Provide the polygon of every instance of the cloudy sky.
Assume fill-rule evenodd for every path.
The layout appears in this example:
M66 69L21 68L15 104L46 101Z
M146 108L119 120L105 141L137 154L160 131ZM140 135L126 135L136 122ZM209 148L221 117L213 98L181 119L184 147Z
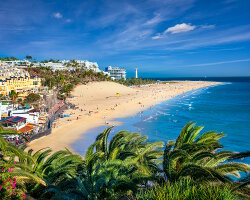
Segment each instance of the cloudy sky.
M14 56L21 58L28 54L40 60L52 58L57 59L87 59L91 61L97 61L102 69L108 65L124 67L131 74L135 67L138 67L140 75L145 77L180 76L250 76L250 0L218 0L214 1L208 0L146 0L142 1L130 0L106 0L100 1L88 0L0 0L0 56Z

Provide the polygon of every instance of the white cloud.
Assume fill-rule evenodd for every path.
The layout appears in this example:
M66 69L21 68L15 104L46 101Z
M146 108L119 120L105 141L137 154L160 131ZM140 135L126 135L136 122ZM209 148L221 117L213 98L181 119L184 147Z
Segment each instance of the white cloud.
M57 12L52 15L57 19L59 19L63 18L63 16L60 12Z
M152 39L155 40L163 38L164 36L160 34L158 34L154 36L153 35Z
M186 32L193 30L197 27L194 25L183 23L181 24L176 24L175 26L171 27L170 27L167 29L161 34L162 33L157 33L156 35L151 38L154 40L155 40L163 38L169 33L174 34Z
M200 28L205 29L214 29L215 27L215 25L201 25Z
M149 26L150 25L155 25L161 22L162 20L163 22L163 19L160 14L156 14L154 17L145 22L145 25Z
M188 67L192 67L207 66L219 65L224 64L234 63L243 62L249 62L250 60L250 58L245 59L234 60L226 61L222 61L218 62L206 63L198 64L188 65Z
M250 41L250 26L245 26L243 27L239 27L230 29L222 30L212 33L207 34L197 37L193 38L193 42L184 42L181 44L177 46L173 47L169 47L169 50L183 50L200 48L202 47L215 46L222 45L220 44L235 43L245 41Z
M164 31L165 35L167 33L175 34L185 32L191 31L195 29L196 27L196 26L189 24L184 23L180 24L176 24L175 26L171 27L170 27L166 30Z

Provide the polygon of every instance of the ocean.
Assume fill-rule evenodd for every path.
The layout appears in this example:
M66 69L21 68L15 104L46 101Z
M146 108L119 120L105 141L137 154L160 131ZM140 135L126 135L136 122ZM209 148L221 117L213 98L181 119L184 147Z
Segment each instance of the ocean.
M162 141L175 140L186 123L192 121L199 125L204 126L203 132L210 131L224 132L227 136L221 139L224 149L238 152L249 151L250 149L250 78L206 78L205 80L217 81L223 82L222 85L204 88L183 94L157 105L152 108L127 118L115 119L123 123L121 125L113 128L111 136L121 130L127 130L133 132L137 132L147 136L149 141ZM84 134L84 139L76 141L72 146L74 150L82 155L84 155L89 145L94 142L96 136L107 127L103 126L90 130L88 133ZM159 80L204 80L203 78L183 78L161 79ZM250 164L250 159L245 159L246 163Z

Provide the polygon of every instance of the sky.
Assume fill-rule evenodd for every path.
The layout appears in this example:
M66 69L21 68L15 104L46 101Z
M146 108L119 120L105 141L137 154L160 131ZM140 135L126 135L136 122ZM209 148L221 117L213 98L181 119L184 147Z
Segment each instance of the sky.
M227 76L250 76L250 0L244 0L158 0L145 0L141 1L133 0L105 0L101 1L89 0L0 0L0 56L14 56L20 58L30 55L38 60L49 59L80 59L98 62L99 66L103 69L109 65L126 68L129 76L133 76L136 66L140 77L148 77Z

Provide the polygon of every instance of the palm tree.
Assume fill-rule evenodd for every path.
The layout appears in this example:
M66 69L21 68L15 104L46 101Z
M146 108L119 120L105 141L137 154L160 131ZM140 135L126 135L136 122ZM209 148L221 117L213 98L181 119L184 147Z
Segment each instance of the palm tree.
M9 97L10 97L13 103L15 103L18 96L18 94L13 90L11 90L10 94L9 92Z
M15 134L16 136L17 132L17 131L10 129L4 129L2 125L0 123L0 135L10 135Z
M22 104L23 101L22 98L18 98L17 101L17 102L19 105Z
M124 197L129 193L135 194L138 189L152 185L153 181L158 181L162 175L160 168L163 154L162 150L163 142L147 142L147 137L125 131L121 131L117 133L111 138L109 138L112 128L110 127L97 136L96 140L88 149L83 160L81 156L74 154L68 150L59 151L52 154L51 148L42 149L36 152L31 149L26 152L7 143L4 139L0 137L0 167L11 168L14 166L14 170L10 175L17 177L18 181L31 196L35 198L50 199L54 198L69 199L117 199ZM176 183L183 178L191 178L199 184L199 180L211 181L217 185L218 181L233 183L227 174L237 176L239 172L249 172L249 166L245 164L231 162L231 161L249 156L249 152L245 153L235 153L227 151L216 151L223 146L219 143L219 139L225 135L221 133L209 132L199 135L203 127L196 127L194 123L189 123L184 127L176 141L169 141L164 152L163 163L163 171L169 184L174 182ZM235 189L244 195L248 191L245 185L249 184L249 176L237 182ZM5 130L0 127L0 133L6 134L10 130Z
M1 169L5 169L5 171L2 171L2 175L8 174L10 173L6 170L8 169L12 169L14 166L14 170L11 174L11 176L18 178L17 179L21 178L25 180L36 180L36 177L35 177L31 174L21 171L21 174L19 169L19 168L15 166L15 163L24 161L28 155L21 149L19 149L16 147L6 142L4 138L0 137L0 155L1 153L0 161L0 165ZM8 132L8 134L13 134L12 132ZM17 169L19 172L15 173ZM6 134L7 131L6 130L4 134Z
M16 164L16 166L20 167L20 171L16 172L22 173L22 171L26 172L32 175L37 178L35 182L27 182L26 185L30 192L34 197L38 197L43 195L52 196L60 191L61 193L67 186L64 184L70 181L70 179L76 179L78 175L77 168L83 164L82 158L78 155L74 154L67 149L63 151L58 151L52 154L51 153L51 149L42 149L36 152L32 155L33 151L31 148L28 152L28 155L25 160Z
M67 191L67 184L73 180L77 181L77 177L81 174L84 167L84 162L81 157L81 156L74 154L68 150L61 151L51 154L51 149L42 149L34 153L32 149L27 152L24 151L24 149L20 149L8 143L0 136L0 167L6 169L14 168L12 172L11 171L11 176L16 178L24 190L28 190L31 195L35 197L45 196L47 199L62 192L63 190ZM0 127L0 132L3 134L17 134L13 132L15 131L4 130ZM2 175L9 172L7 170L3 172L0 174Z
M8 169L14 167L13 171L11 172L11 176L15 177L21 185L23 189L24 188L29 191L29 194L34 197L40 197L44 196L46 200L47 199L60 193L63 193L63 191L67 191L67 184L73 180L77 180L78 175L79 176L78 172L82 170L83 160L79 155L73 154L68 150L59 151L51 155L51 149L42 149L34 153L32 149L27 152L23 151L23 149L18 149L18 148L7 143L4 139L0 137L0 154L1 152L0 164L1 168ZM7 171L3 173L8 173Z
M32 56L28 55L27 54L25 58L28 60L32 60Z
M232 175L239 178L239 172L249 172L250 167L246 164L234 162L229 162L233 159L236 158L249 156L249 154L240 154L228 151L218 151L222 146L219 141L224 135L223 133L209 132L203 134L199 136L200 133L203 128L202 126L196 127L194 123L190 122L183 128L179 136L176 141L168 141L164 152L163 167L165 175L168 181L173 182L178 180L183 177L190 177L195 180L207 180L227 182L231 182L233 180L227 175Z
M51 75L46 74L44 80L43 78L43 82L42 82L44 86L48 86L50 90L51 89L55 86L55 81L56 81L55 77L54 77Z
M83 176L78 181L78 186L82 198L88 199L103 198L115 198L116 195L122 195L129 191L135 191L137 187L148 182L147 181L155 179L155 174L159 171L158 164L158 160L163 154L159 148L163 148L163 143L159 142L151 143L146 141L146 137L136 133L130 133L126 131L120 131L109 141L108 137L112 129L112 126L97 136L95 143L90 146L85 156L86 170Z

